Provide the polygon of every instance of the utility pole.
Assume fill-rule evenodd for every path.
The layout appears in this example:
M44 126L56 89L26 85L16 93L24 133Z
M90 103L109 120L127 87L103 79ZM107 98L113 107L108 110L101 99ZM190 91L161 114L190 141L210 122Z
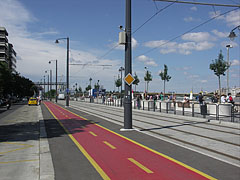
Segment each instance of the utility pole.
M232 45L228 44L227 46L226 44L227 52L227 64L230 65L229 60L229 48L232 48ZM229 67L227 70L227 95L229 92Z
M126 35L125 54L125 78L129 73L132 74L132 65L131 42L131 0L126 0L126 22L125 27ZM132 89L132 85L129 86L125 81L125 88L124 107L124 130L127 130L132 129L132 94L131 96Z
M45 88L45 74L44 76L44 94L43 98L45 99L45 91L46 93Z
M121 66L119 70L121 73L121 87L120 100L120 104L122 108L122 71L124 71L124 68Z

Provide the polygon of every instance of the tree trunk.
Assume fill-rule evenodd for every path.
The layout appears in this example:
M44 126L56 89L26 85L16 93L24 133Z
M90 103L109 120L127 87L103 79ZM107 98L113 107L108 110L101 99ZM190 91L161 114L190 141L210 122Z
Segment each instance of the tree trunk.
M219 86L219 94L220 104L221 102L221 86L220 75L218 76Z
M165 79L164 81L164 101L165 99Z
M145 93L148 93L148 87L149 81L147 81L147 92Z
M135 94L136 92L136 83L135 85Z

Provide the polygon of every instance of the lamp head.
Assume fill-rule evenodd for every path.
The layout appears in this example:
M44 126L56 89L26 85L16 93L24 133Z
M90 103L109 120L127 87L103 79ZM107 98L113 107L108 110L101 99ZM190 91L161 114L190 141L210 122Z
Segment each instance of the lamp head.
M59 40L56 40L55 43L59 43Z
M231 39L229 40L234 40L235 36L236 37L238 36L233 32L235 31L231 31L228 37Z
M230 44L227 44L226 46L227 48L231 48L234 47Z
M49 61L49 64L51 64L51 61Z

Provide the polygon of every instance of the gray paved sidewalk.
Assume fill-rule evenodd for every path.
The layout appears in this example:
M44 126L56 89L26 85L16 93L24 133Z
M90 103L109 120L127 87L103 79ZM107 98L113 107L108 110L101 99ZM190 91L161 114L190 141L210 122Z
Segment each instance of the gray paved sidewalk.
M18 105L22 107L16 109L15 110L13 106L9 111L13 111L0 119L0 180L49 180L54 179L54 174L50 151L49 150L48 142L45 131L44 123L40 106L36 106Z

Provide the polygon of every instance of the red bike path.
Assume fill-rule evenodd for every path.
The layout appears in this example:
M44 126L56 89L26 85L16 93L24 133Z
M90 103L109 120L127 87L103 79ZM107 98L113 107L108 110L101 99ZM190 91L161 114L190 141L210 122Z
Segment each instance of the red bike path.
M95 168L103 179L124 180L135 180L142 179L146 180L150 179L165 180L198 180L209 179L214 180L216 179L174 159L149 148L125 137L94 123L92 123L86 119L55 104L50 102L43 102L49 111L65 130L69 136L79 149Z

